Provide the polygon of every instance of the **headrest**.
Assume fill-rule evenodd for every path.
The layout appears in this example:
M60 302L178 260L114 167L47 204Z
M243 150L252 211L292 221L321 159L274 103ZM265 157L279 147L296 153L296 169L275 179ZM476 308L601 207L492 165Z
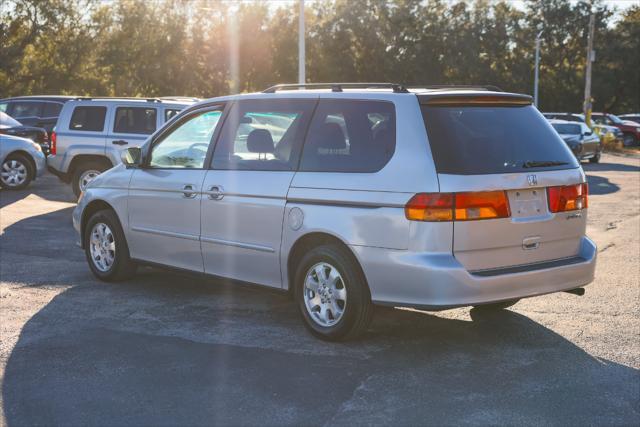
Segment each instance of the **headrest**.
M249 152L254 153L274 153L274 144L273 139L269 131L262 129L253 129L249 134L247 138L247 148Z
M345 149L347 146L343 131L338 123L325 123L316 136L314 145L320 149L338 150Z

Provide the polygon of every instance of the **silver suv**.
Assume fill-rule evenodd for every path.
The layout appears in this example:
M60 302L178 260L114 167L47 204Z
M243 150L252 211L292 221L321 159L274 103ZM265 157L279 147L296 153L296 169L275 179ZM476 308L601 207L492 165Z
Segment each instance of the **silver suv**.
M308 329L317 336L332 341L354 336L366 329L375 304L437 310L462 306L483 306L487 309L502 309L522 298L562 291L580 294L594 276L596 247L585 235L587 199L586 176L568 147L533 105L530 96L479 89L407 89L398 85L333 85L313 87L280 86L258 93L215 98L193 105L153 135L143 148L124 151L124 163L97 177L84 192L72 217L92 272L105 282L130 277L138 264L162 265L267 286L292 293Z
M142 145L149 136L187 106L194 102L188 99L136 98L78 98L64 103L54 131L51 135L51 153L47 160L48 170L65 182L70 183L77 197L88 183L96 176L120 162L120 152L127 147Z

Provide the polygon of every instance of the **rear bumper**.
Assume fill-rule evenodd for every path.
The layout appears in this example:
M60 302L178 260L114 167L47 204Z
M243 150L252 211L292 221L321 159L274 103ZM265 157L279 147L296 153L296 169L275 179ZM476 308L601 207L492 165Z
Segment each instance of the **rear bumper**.
M535 296L572 289L583 286L593 281L597 254L596 245L587 237L583 236L578 257L565 262L559 261L554 263L534 264L491 274L469 272L449 253L419 253L367 247L352 247L362 266L369 285L374 303L384 305L415 307L428 310L439 310L456 307L476 305Z
M33 152L33 157L36 167L36 171L35 176L38 177L42 176L46 167L46 161L44 153L40 152L35 152L34 154Z

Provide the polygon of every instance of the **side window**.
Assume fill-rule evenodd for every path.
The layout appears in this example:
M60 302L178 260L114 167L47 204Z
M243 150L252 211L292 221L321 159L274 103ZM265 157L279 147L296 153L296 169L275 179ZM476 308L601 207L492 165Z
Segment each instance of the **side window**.
M165 123L167 122L180 113L181 110L179 109L165 109L164 113L165 117Z
M44 104L43 113L42 117L58 117L62 108L62 104L54 102L45 102Z
M222 130L221 136L216 146L213 158L213 168L231 170L267 170L282 171L295 170L304 137L304 133L317 100L308 99L288 100L251 100L241 101L235 104L229 115Z
M39 102L27 101L22 102L18 101L13 103L12 116L17 119L29 117L41 117L42 107L43 103Z
M300 169L302 171L327 172L377 172L389 161L395 151L396 135L395 107L392 103L384 101L338 100L321 100L312 121L304 147Z
M113 132L115 133L142 134L152 134L156 129L156 123L157 111L155 108L133 107L118 107L116 110Z
M207 152L217 125L222 115L222 108L214 111L207 111L188 118L152 147L149 166L157 168L203 168Z
M81 107L75 107L71 119L69 126L69 130L76 131L103 131L104 127L105 119L107 108L103 106L83 106Z
M6 102L2 103L0 103L0 112L4 112L7 113L8 105L8 103Z

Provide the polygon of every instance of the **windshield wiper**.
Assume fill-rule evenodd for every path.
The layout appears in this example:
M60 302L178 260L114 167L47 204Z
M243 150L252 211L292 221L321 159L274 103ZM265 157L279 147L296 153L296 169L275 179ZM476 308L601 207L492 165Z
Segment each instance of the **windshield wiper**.
M559 161L542 161L535 160L531 161L527 161L523 162L523 166L524 168L545 167L556 166L567 165L568 163L569 162Z

